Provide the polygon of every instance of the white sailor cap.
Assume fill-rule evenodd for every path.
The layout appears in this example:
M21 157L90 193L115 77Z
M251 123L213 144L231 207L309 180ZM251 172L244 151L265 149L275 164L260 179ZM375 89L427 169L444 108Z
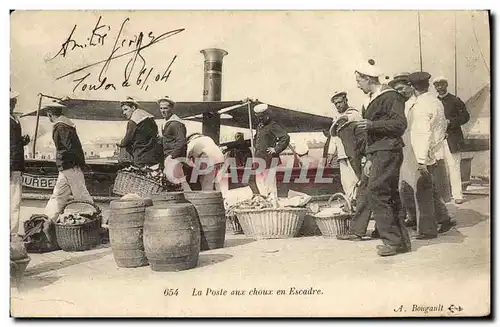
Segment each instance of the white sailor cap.
M433 84L440 82L448 82L448 79L446 77L442 76L440 76L436 77L433 81Z
M369 59L368 61L360 65L360 67L355 71L361 74L373 77L379 77L385 74L375 65L375 61L373 59Z
M175 101L174 101L167 96L165 96L157 100L157 103L160 104L161 102L165 102L169 103L169 105L173 107L174 105L175 107Z
M332 102L334 98L341 96L346 96L347 94L347 92L345 91L335 91L331 98Z
M120 105L127 104L133 104L137 107L139 107L139 103L132 97L128 96L130 97L126 97L126 99L121 101L120 100Z
M10 99L13 99L18 97L20 95L16 92L11 90L10 93Z
M268 110L268 105L263 103L261 104L259 104L255 106L253 110L254 110L254 112L258 114L261 113L262 113Z
M46 108L65 108L66 106L58 101L56 100L49 100L51 101L47 101L43 103L42 102L41 108L45 109Z

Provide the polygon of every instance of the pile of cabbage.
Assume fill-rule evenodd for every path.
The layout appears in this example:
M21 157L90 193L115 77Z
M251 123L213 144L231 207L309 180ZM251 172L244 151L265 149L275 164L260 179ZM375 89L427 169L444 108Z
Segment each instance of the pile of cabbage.
M93 221L97 218L94 213L84 212L67 212L60 214L56 221L56 223L66 225L80 225Z
M226 214L227 216L231 216L235 215L234 210L237 209L261 209L274 208L273 202L269 200L265 197L261 195L256 195L251 199L240 202L237 203L231 206L226 210Z

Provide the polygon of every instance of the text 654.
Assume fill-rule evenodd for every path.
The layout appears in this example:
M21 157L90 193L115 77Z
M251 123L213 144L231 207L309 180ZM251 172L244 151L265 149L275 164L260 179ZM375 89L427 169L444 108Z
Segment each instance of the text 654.
M178 289L171 289L168 288L164 289L164 296L178 296Z

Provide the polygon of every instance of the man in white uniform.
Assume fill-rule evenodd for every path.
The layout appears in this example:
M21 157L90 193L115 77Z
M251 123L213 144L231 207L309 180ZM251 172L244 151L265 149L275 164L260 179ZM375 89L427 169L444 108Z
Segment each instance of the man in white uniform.
M223 176L219 176L219 172L224 163L225 156L217 144L209 137L198 133L194 133L187 138L187 158L193 161L195 169L200 173L200 182L202 190L207 191L217 190L221 192L224 199L229 189L228 184L228 180Z
M355 124L351 123L362 119L361 115L357 109L349 106L346 91L336 91L330 100L334 105L336 109L334 120L330 129L330 134L332 137L331 143L335 143L336 152L340 168L342 186L345 194L350 198L355 198L354 192L356 184L358 183L361 176L361 156L357 148L357 144L355 134Z
M418 232L417 239L431 239L437 237L437 233L446 231L451 228L451 222L444 202L435 184L436 177L435 173L437 160L444 158L444 145L446 141L446 132L447 124L442 103L428 92L430 75L425 72L417 72L409 75L409 81L415 90L416 99L412 101L405 111L408 123L410 143L416 162L416 166L412 168L416 173L412 187L415 191L415 197ZM442 224L438 231L438 223Z

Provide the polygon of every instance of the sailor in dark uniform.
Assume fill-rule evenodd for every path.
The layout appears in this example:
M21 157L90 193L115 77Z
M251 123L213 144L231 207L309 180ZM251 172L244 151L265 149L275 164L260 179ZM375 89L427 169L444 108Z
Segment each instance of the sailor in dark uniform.
M128 98L120 103L124 115L128 120L126 133L121 142L117 145L121 148L126 148L128 152L132 155L134 165L141 167L161 165L162 161L162 154L158 142L158 127L154 119L154 116L139 108L139 104L131 97L126 97Z
M254 107L254 111L259 122L257 128L255 138L255 158L261 159L265 165L264 171L261 175L256 177L257 187L261 195L269 197L273 200L277 200L277 193L276 174L277 168L281 162L280 155L290 144L290 137L282 125L271 118L269 109L267 104L259 104Z
M369 102L363 113L363 119L357 122L357 128L367 131L366 147L365 151L367 162L365 168L369 170L367 193L369 200L369 205L376 223L378 232L384 244L377 247L379 256L388 256L410 251L411 245L408 233L404 225L404 220L401 214L401 201L399 195L399 178L403 157L402 149L404 145L401 138L407 127L407 123L404 111L405 107L405 100L398 92L386 85L380 83L379 78L382 74L375 65L374 60L369 60L367 65L356 70L355 74L358 87L369 96Z
M439 77L433 80L435 89L438 93L438 97L441 101L444 107L445 116L448 122L447 131L447 139L448 147L445 147L445 161L448 168L452 194L456 204L460 204L464 202L462 191L461 178L461 154L464 144L464 137L461 126L467 123L470 119L470 115L467 110L465 103L458 97L448 92L448 83L446 77Z
M168 97L166 96L157 101L161 114L165 121L161 131L161 142L164 161L165 172L167 177L172 174L176 181L167 187L169 191L192 191L186 177L181 160L187 157L187 129L182 119L177 115L173 111L175 107L176 103Z
M76 125L68 118L63 113L64 104L57 102L50 102L45 105L48 117L53 126L53 139L56 150L56 165L59 172L58 177L51 196L45 208L45 215L55 223L59 215L72 194L74 200L79 200L93 203L93 199L86 186L85 178L82 169L86 167L85 156L82 145L77 132Z

